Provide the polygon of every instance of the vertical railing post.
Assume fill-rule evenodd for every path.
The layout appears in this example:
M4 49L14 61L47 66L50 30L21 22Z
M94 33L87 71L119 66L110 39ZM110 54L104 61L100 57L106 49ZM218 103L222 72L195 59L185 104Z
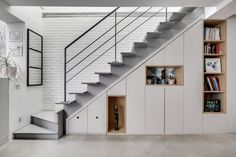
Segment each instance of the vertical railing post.
M115 11L115 63L117 60L117 11Z
M67 48L65 48L64 53L64 102L66 102L66 91L67 93L66 88L66 78L67 80L66 75L66 66L67 62L66 64L67 60L67 53L66 55L67 51Z
M168 13L168 7L165 7L165 21L168 22L168 17L167 19Z

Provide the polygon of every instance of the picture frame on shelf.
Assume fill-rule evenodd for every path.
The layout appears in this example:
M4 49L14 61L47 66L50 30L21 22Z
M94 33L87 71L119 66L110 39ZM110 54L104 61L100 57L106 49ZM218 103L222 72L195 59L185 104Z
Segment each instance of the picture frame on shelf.
M223 72L221 70L221 59L219 58L205 58L205 71L208 73L219 73Z

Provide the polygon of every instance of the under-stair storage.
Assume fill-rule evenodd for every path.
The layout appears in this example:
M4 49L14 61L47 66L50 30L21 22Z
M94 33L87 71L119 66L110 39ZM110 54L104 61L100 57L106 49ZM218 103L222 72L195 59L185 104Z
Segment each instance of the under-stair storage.
M127 77L127 133L130 134L143 134L145 130L145 65L142 65Z
M165 103L165 98L164 87L158 87L158 88L154 86L146 86L146 112L145 125L146 123L145 129L145 133L148 134L164 134L164 121Z
M168 134L182 134L183 132L183 109L184 111L183 104L183 97L184 99L183 92L183 87L181 86L177 86L179 87L165 87L165 133Z
M108 110L107 108L108 114L108 134L122 134L126 133L126 109L125 96L108 96Z
M88 106L88 133L95 134L105 134L106 132L106 94L104 94L99 97L93 102Z
M69 125L69 132L70 134L83 133L87 133L87 129L88 125L87 127L88 119L88 113L87 106L86 108L82 110L79 114L75 115L69 122L68 127Z

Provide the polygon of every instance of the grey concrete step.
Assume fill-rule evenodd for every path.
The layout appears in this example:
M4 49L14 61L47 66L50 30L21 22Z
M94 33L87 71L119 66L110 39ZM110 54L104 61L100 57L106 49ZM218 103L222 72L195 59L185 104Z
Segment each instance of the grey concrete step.
M160 22L159 27L158 25L157 31L162 31L168 29L169 29L176 24L174 23L176 22Z
M71 92L68 94L73 94L82 95L88 93L88 91L84 91L82 92Z
M14 132L13 135L14 139L58 139L59 137L57 132L41 127L33 124L30 124Z
M179 21L183 19L188 13L189 15L189 12L174 12L173 14L172 12L171 18L170 16L169 21Z
M93 85L99 84L101 82L81 82L82 84Z
M162 34L162 32L147 32L146 39L152 39L159 38Z
M112 75L112 73L110 72L95 72L95 74L107 76L105 75Z
M114 61L112 62L108 62L108 64L110 64L112 66L121 66L125 65L121 62Z
M148 45L146 42L134 42L134 48L146 48Z
M75 102L75 100L71 101L67 101L65 102L63 101L55 103L57 105L67 105L71 104Z
M121 55L124 57L134 57L135 55L135 53L133 52L121 52Z

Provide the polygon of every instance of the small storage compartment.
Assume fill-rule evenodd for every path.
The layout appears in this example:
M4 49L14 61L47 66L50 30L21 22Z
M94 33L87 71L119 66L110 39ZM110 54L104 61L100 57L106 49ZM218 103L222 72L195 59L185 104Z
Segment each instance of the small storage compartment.
M126 133L126 109L125 100L125 96L109 96L108 99L108 134L113 134Z

